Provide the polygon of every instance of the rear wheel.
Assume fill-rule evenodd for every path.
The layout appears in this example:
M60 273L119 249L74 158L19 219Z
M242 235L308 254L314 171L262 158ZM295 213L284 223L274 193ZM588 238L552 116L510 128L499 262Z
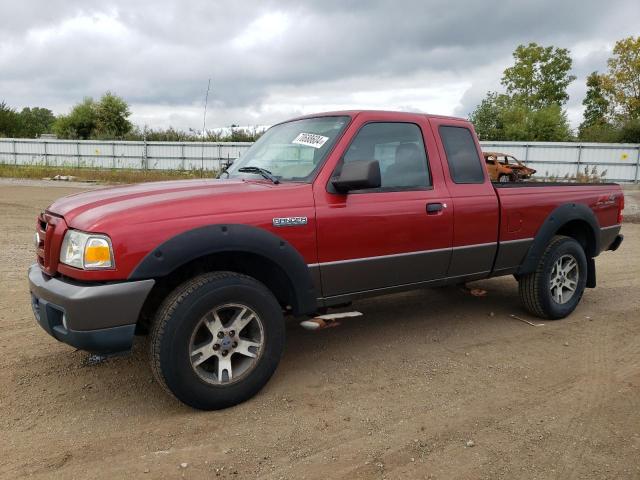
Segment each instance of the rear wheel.
M159 309L152 332L151 363L154 375L161 385L181 401L195 408L206 410L225 408L242 402L253 396L266 384L278 365L284 346L285 330L281 307L271 292L261 283L250 277L230 272L216 272L199 276L178 287Z
M586 285L587 269L587 260L582 246L573 238L562 236L555 236L545 250L539 262L535 272L519 277L519 292L521 300L528 311L539 317L549 319L558 319L566 317L575 310L583 294Z

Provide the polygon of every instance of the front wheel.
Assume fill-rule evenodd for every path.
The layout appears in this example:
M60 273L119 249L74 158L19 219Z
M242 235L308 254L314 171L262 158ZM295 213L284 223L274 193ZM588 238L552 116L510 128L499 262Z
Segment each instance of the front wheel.
M503 175L500 175L498 180L500 184L501 183L507 183L511 182L511 178L510 176L506 174L501 174Z
M519 277L519 292L521 300L528 311L539 317L552 320L564 318L575 310L583 294L586 285L587 267L586 255L581 245L572 238L564 236L554 236L540 259L535 272Z
M249 399L265 385L277 367L284 348L285 329L281 307L271 292L261 283L250 277L230 272L216 272L199 276L178 287L159 309L152 332L151 351L151 364L154 375L160 384L182 402L201 410L213 410L229 407Z

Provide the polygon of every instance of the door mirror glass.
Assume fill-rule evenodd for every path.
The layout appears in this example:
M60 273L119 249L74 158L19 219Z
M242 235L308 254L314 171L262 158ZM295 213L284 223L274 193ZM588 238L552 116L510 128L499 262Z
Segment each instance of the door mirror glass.
M338 177L334 177L331 182L334 188L340 193L346 193L352 190L359 190L377 188L381 187L381 179L380 166L378 160L359 160L345 163L344 164Z

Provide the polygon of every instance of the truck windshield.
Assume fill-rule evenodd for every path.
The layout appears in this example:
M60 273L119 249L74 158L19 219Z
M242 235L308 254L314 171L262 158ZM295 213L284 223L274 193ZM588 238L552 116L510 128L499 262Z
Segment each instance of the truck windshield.
M279 181L308 181L320 166L350 120L348 116L326 116L292 121L276 125L265 132L243 156L235 161L220 178L229 178L264 177L256 169L262 169Z

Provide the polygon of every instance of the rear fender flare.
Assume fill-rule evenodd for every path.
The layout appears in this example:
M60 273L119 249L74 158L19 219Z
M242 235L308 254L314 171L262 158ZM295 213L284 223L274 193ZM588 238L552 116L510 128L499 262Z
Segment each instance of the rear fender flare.
M588 260L596 256L600 251L600 228L596 217L590 208L582 204L574 203L560 205L549 214L536 234L532 244L529 249L524 261L518 269L516 275L524 275L534 272L543 253L553 237L563 226L574 220L580 220L587 224L592 234L593 246L585 251ZM595 279L595 270L593 275Z
M129 276L129 280L137 280L164 277L192 261L213 254L226 252L249 253L266 258L280 267L288 278L295 297L294 314L313 314L317 309L316 292L313 280L307 264L301 254L289 242L266 230L252 226L240 224L218 224L205 226L183 232L164 242L146 255Z

